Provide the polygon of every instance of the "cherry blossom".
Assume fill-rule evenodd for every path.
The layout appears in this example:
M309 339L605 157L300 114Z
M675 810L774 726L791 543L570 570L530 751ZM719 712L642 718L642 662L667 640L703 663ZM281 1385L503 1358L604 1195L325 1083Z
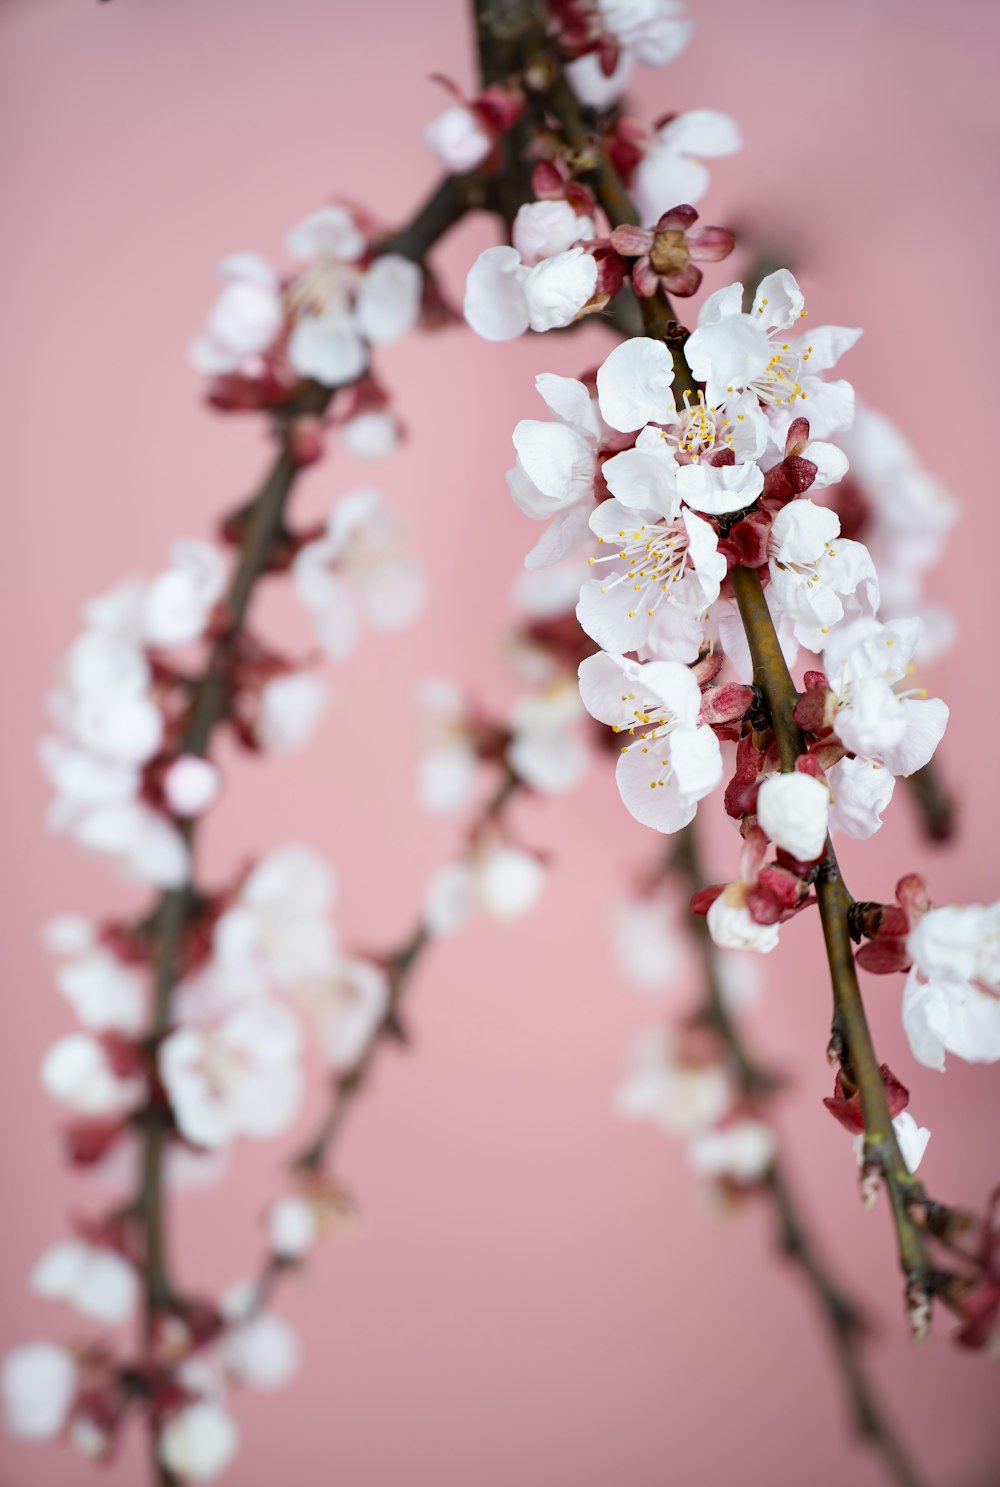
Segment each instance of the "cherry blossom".
M544 372L535 378L536 389L555 416L555 421L524 419L515 426L513 441L517 457L515 467L506 474L509 490L520 510L531 519L551 522L524 562L531 568L556 564L590 537L588 522L593 509L599 452L609 432L585 384L575 380Z
M903 993L903 1023L915 1057L930 1068L944 1069L946 1051L971 1062L992 1062L1000 1059L1000 903L989 906L949 906L928 910L911 929L906 944L912 963Z
M268 1210L267 1221L268 1235L272 1251L277 1257L288 1260L299 1260L315 1246L320 1234L318 1215L315 1206L302 1197L290 1195L275 1201Z
M738 1185L751 1185L765 1178L776 1156L777 1143L773 1130L765 1122L747 1117L738 1117L714 1129L697 1135L688 1143L687 1154L692 1167L699 1175L714 1181L727 1180Z
M303 746L309 738L328 701L329 690L319 679L305 672L298 672L275 677L268 681L261 690L257 715L254 724L254 737L261 748L270 753L292 752Z
M298 1022L290 1012L275 1001L259 998L238 1007L215 1028L181 1027L169 1034L158 1051L159 1071L181 1133L194 1144L214 1148L227 1145L240 1135L267 1140L287 1129L297 1115L302 1097L301 1034Z
M143 638L149 644L159 646L183 645L200 637L204 632L213 608L224 592L226 569L223 558L218 549L209 543L189 539L172 544L172 565L151 582L143 598Z
M222 1360L227 1373L236 1382L266 1391L283 1388L300 1369L301 1351L297 1336L288 1323L270 1311L260 1310L257 1289L253 1284L243 1284L231 1288L223 1298L221 1311L227 1325L221 1346Z
M142 977L133 969L124 965L109 951L96 946L79 956L67 959L56 971L56 983L61 993L71 1005L83 1027L95 1032L114 1031L135 1035L141 1030L145 1014L145 998Z
M830 792L825 782L808 773L790 772L770 776L761 783L757 796L757 817L760 826L775 844L803 863L812 862L823 854L827 834L830 800Z
M854 411L854 390L847 381L825 382L820 374L833 368L841 356L858 340L861 331L825 325L796 338L788 338L790 329L805 314L804 299L793 274L780 269L761 280L750 313L742 313L743 285L736 283L710 294L700 309L697 327L685 344L685 356L695 377L705 384L706 399L711 406L727 410L730 400L750 391L759 399L768 418L775 446L782 449L791 422L800 415L808 417L813 438L820 440L850 426Z
M694 230L698 215L692 206L683 204L662 215L652 229L626 225L617 226L611 233L611 244L619 254L636 259L632 271L632 283L636 294L642 298L651 298L661 287L667 295L687 298L699 289L703 276L696 261L716 262L722 260L732 252L736 240L727 229L710 226Z
M698 802L722 781L722 759L718 742L712 730L700 725L701 692L689 668L673 661L634 662L623 656L600 653L585 660L579 668L581 697L591 715L632 739L621 750L615 775L623 802L636 819L658 831L675 832L694 818Z
M594 299L598 286L599 271L596 259L578 244L527 265L516 247L498 246L484 250L470 269L466 284L464 315L471 328L486 341L512 340L530 329L541 332L567 326L588 310L602 307Z
M42 1085L50 1095L82 1116L95 1117L121 1117L140 1104L145 1094L145 1081L138 1075L118 1075L104 1043L89 1033L72 1033L56 1041L45 1054L40 1070Z
M123 1324L133 1312L138 1294L138 1282L135 1268L119 1254L108 1248L73 1239L56 1244L45 1252L32 1272L30 1286L38 1295L67 1303L84 1316L109 1325Z
M479 760L475 722L469 717L464 697L457 685L435 677L421 684L419 699L426 718L426 736L420 758L418 780L418 795L422 809L435 814L452 814L463 809L471 798L477 776Z
M345 495L335 507L320 538L303 546L293 562L293 581L300 597L313 614L321 644L328 655L338 660L349 654L356 644L362 614L377 630L392 631L409 624L423 603L424 583L421 566L401 546L398 520L377 491L364 489Z
M822 662L831 688L832 725L839 740L852 754L881 763L893 776L912 773L931 758L945 730L949 710L944 702L896 690L907 676L922 627L919 620L897 621L884 625L872 617L863 617L841 628L828 638Z
M751 914L747 905L750 885L742 880L727 884L707 911L707 922L713 942L721 948L751 951L767 955L778 946L780 923L760 923Z
M711 1129L722 1117L730 1106L732 1096L729 1081L724 1072L714 1063L702 1064L685 1061L675 1040L663 1029L649 1030L636 1040L633 1051L632 1070L618 1089L615 1099L616 1112L627 1119L650 1119L670 1136L688 1136Z
M232 1460L238 1447L239 1435L234 1421L219 1403L209 1400L200 1400L184 1407L164 1424L159 1437L159 1458L168 1470L193 1481L206 1481L220 1474Z
M648 645L656 656L658 631L670 623L669 609L673 606L703 620L719 593L726 571L726 559L718 551L718 539L714 527L686 508L671 520L658 519L656 512L638 513L613 499L598 506L589 523L599 542L613 551L589 561L596 567L609 562L612 566L582 586L577 615L582 627L603 649L619 653L639 651ZM690 659L694 660L700 647L696 644Z
M357 379L368 365L368 344L388 344L405 334L416 322L420 307L421 277L418 266L395 253L376 257L366 269L360 265L366 249L365 237L348 210L334 204L312 214L290 232L286 245L291 256L305 265L286 292L294 323L288 342L288 359L299 376L313 378L324 386L336 387Z
M832 833L840 832L857 839L868 839L882 827L882 813L891 801L896 777L878 760L846 756L826 769L826 778L830 791L829 828Z
M221 914L214 928L213 945L216 976L224 983L238 987L242 995L262 994L272 987L293 989L330 973L336 963L334 933L329 912L334 893L334 876L327 862L310 847L290 843L265 856L248 875L235 902Z
M711 109L698 109L676 115L658 130L634 174L632 188L642 221L655 221L681 203L697 203L708 189L710 177L704 160L728 156L742 149L742 139L735 121L726 114Z
M586 769L588 756L579 726L583 713L578 689L572 676L564 676L517 701L510 716L511 739L507 749L507 760L518 778L533 789L544 794L560 794L572 789L578 784Z
M275 340L283 324L284 314L278 277L269 263L259 255L247 252L231 255L218 264L218 273L224 284L223 290L210 314L205 332L191 346L190 359L197 370L208 375L218 375L246 370Z
M360 956L339 956L333 970L320 981L312 983L308 989L307 1001L317 1029L319 1045L331 1068L342 1072L354 1067L365 1051L389 1009L390 989L388 974L381 965Z
M840 523L835 513L805 498L789 502L773 519L769 542L769 571L778 602L789 617L797 640L812 650L820 651L829 632L844 620L876 613L879 601L878 580L870 554L862 544L839 537Z
M52 1343L39 1341L22 1345L10 1352L4 1360L2 1374L2 1392L6 1427L12 1434L28 1439L41 1440L54 1438L61 1432L68 1419L78 1387L77 1367L70 1350Z
M448 170L459 173L473 170L485 160L493 148L493 139L474 109L464 104L457 103L451 105L425 127L424 140L428 147Z
M502 922L510 921L530 911L539 899L545 880L545 867L536 855L509 842L499 833L491 830L482 834L466 857L437 870L429 883L425 900L425 922L431 934L442 935L453 933L478 913Z

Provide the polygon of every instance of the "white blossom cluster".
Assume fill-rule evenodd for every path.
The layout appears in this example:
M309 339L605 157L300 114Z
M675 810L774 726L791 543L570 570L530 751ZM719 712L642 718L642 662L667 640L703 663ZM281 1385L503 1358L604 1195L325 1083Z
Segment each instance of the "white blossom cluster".
M294 266L283 275L258 253L242 252L227 257L218 267L224 287L210 314L205 330L190 348L195 369L214 378L240 378L252 383L287 385L289 379L310 379L329 389L355 383L369 370L370 348L392 344L416 324L421 308L422 280L421 268L400 254L376 252L370 226L345 207L331 204L308 216L287 234L286 248ZM387 415L366 411L364 426L355 430L360 450L375 446L380 453L387 437Z
M150 944L142 927L61 915L45 929L58 987L79 1025L53 1044L42 1059L41 1083L63 1110L68 1151L76 1163L102 1166L110 1180L137 1183L138 1129L157 1101L165 1103L172 1129L165 1160L168 1185L212 1181L238 1139L268 1140L288 1131L302 1109L306 1028L335 1078L356 1067L387 1014L391 992L387 966L344 950L331 917L335 881L328 865L312 848L290 843L261 858L237 883L213 895L201 890L197 936L186 942L165 1035L148 1044ZM201 675L226 667L227 720L244 746L271 753L303 744L327 699L326 685L231 626L223 554L208 542L176 542L169 567L150 581L133 579L85 607L84 629L65 658L49 710L59 731L43 740L40 757L56 791L50 824L159 890L179 891L191 884L190 825L216 802L224 782L218 765L186 744ZM225 1468L237 1447L237 1428L225 1406L228 1382L275 1388L297 1371L299 1343L285 1322L265 1309L254 1287L241 1286L222 1298L217 1329L208 1343L179 1335L165 1340L186 1403L165 1410L158 1444L163 1465L188 1481L206 1480ZM293 586L313 616L324 652L342 658L355 644L362 622L392 630L412 618L423 596L422 572L402 544L398 520L376 492L361 489L340 500L322 533L300 539L291 567ZM14 1350L3 1365L3 1401L10 1429L33 1439L65 1434L82 1452L98 1457L111 1454L121 1411L121 1384L104 1336L70 1345L36 1342ZM79 1222L74 1236L46 1249L30 1277L33 1291L107 1330L135 1322L142 1274L128 1224L110 1217ZM316 1192L289 1195L272 1206L267 1228L275 1262L300 1261L327 1225L323 1202Z

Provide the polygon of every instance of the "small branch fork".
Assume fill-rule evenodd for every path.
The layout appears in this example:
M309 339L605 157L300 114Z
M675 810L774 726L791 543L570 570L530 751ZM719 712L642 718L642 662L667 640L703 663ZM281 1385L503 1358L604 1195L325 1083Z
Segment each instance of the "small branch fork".
M781 1252L804 1276L826 1329L856 1432L881 1458L895 1487L923 1487L923 1482L905 1446L888 1419L863 1357L868 1327L859 1305L847 1294L820 1254L780 1157L775 1157L758 1190L770 1201L776 1223L776 1239ZM782 1078L758 1062L721 991L716 952L704 916L693 916L692 930L700 952L705 993L697 1019L716 1034L727 1058L734 1083L750 1109L761 1111L783 1084ZM683 830L667 864L667 875L681 877L690 896L706 886L698 851L695 822Z

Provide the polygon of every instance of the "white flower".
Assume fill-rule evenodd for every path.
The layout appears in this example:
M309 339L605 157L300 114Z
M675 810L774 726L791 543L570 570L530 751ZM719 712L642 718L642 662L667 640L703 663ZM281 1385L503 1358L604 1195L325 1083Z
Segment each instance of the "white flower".
M378 256L366 271L357 262L365 251L365 239L348 211L333 205L309 216L290 233L286 243L292 256L307 263L287 292L295 322L287 345L290 364L300 376L313 378L324 386L335 387L356 380L368 366L367 343L385 344L397 339L414 325L419 314L423 278L417 265L399 255Z
M954 498L922 465L915 451L886 416L859 403L853 425L841 437L865 506L865 540L872 553L879 574L882 597L881 611L885 619L925 613L923 583L925 572L939 561L947 534L957 519L958 509ZM936 623L922 634L917 659L929 662L951 642L953 627L950 618L931 609Z
M42 1297L67 1303L84 1316L109 1325L121 1325L133 1314L138 1294L138 1283L135 1268L115 1251L75 1239L58 1243L46 1250L32 1272L30 1283L32 1290Z
M164 797L172 813L186 819L197 817L209 809L218 797L222 782L220 771L212 762L201 756L186 754L176 758L166 771L163 780Z
M468 717L464 697L458 687L446 681L432 678L421 685L419 697L427 719L427 738L419 762L418 791L421 808L433 814L453 814L463 809L470 800L477 775L478 759L471 722Z
M464 305L465 318L474 331L488 341L515 339L527 330L544 331L569 325L581 314L595 293L599 273L595 258L576 245L528 267L515 247L495 246L482 252L468 273Z
M558 199L524 203L517 212L512 227L512 242L523 263L536 264L557 254L565 252L575 244L593 239L597 233L593 218L578 215L569 202Z
M438 935L453 933L478 912L501 922L508 922L531 910L538 900L545 880L545 868L536 855L510 844L497 835L490 833L483 836L466 858L447 865L435 873L428 886L425 902L425 923L431 934Z
M252 1285L241 1285L232 1288L222 1299L222 1313L228 1325L220 1348L226 1371L239 1383L267 1391L282 1388L300 1369L301 1351L296 1333L285 1320L270 1312L258 1310L257 1289Z
M47 921L43 929L43 938L46 949L52 954L58 956L73 956L82 955L94 948L97 942L96 930L92 922L81 915L71 914L60 914Z
M917 1171L931 1137L931 1130L919 1126L913 1116L907 1111L903 1111L891 1121L904 1163L909 1173L913 1174ZM865 1161L865 1137L862 1132L854 1137L853 1146L860 1164Z
M726 1073L717 1065L698 1066L679 1062L673 1041L665 1030L657 1029L646 1032L635 1042L632 1059L633 1069L620 1086L614 1101L616 1113L627 1119L651 1119L668 1135L689 1135L709 1129L726 1113L732 1097Z
M562 676L543 688L520 699L513 709L510 720L513 735L507 750L507 760L518 778L535 790L547 794L563 793L575 787L585 772L588 755L578 726L583 715L578 688L572 676Z
M754 920L746 905L748 885L738 881L727 884L722 893L712 902L707 915L707 923L713 942L721 948L754 951L761 954L768 954L778 946L780 924L761 924Z
M742 147L742 139L735 121L727 115L713 110L699 109L677 115L659 130L650 148L637 167L632 184L633 193L642 221L653 223L674 206L698 202L708 189L710 177L703 160L731 155Z
M160 1460L167 1469L181 1477L199 1481L209 1480L224 1470L236 1453L239 1437L235 1421L218 1403L200 1401L185 1406L165 1423L160 1433L158 1449Z
M752 1184L765 1178L772 1164L776 1151L776 1140L773 1130L763 1122L749 1118L739 1118L724 1126L697 1136L688 1144L687 1152L692 1168L701 1175L712 1180L729 1179L739 1184Z
M281 1259L300 1259L313 1248L319 1237L319 1223L315 1207L304 1198L292 1195L277 1200L270 1206L267 1216L268 1241L274 1254Z
M178 888L186 884L190 875L190 855L185 839L170 820L141 801L132 801L119 805L109 805L93 809L75 824L75 837L87 849L116 858L131 877L166 889Z
M598 448L605 430L602 419L584 383L545 372L535 378L536 389L556 417L556 421L522 420L515 426L513 441L517 457L515 467L506 474L510 492L522 513L534 520L554 519L525 561L526 568L538 568L558 562L590 537L588 520L593 507Z
M625 899L617 906L615 914L615 942L617 962L630 982L644 992L657 993L681 982L689 966L685 932L681 927L675 906L660 895L655 897L637 897Z
M896 690L909 672L922 627L920 620L899 620L884 625L871 617L861 617L828 637L823 654L823 667L834 696L834 729L843 746L856 755L879 762L894 776L911 774L930 760L945 730L950 712L943 701Z
M331 1067L342 1072L353 1068L364 1053L388 1011L390 1000L389 978L384 968L372 961L352 956L341 956L331 974L311 989L310 1002L317 1022L321 1048Z
M224 979L241 985L245 994L266 990L272 983L280 987L293 987L330 973L335 963L334 935L329 913L334 891L334 876L326 860L309 847L291 844L273 851L256 865L245 882L236 903L222 914L215 927L213 946L217 973Z
M827 836L830 794L825 782L811 775L796 771L769 776L760 784L757 797L757 815L760 826L775 845L787 851L801 863L812 862L823 853Z
M725 410L710 406L701 392L694 400L686 393L682 408L676 408L673 390L674 367L669 348L654 339L639 337L624 342L610 353L596 375L601 413L611 427L625 432L641 428L634 449L623 451L605 464L603 473L609 489L622 503L636 510L654 509L665 515L676 515L676 503L681 498L693 509L720 516L747 506L762 492L764 476L756 462L767 447L767 424L756 399L750 393L730 399Z
M70 1003L83 1026L96 1032L112 1030L130 1034L138 1034L144 1024L145 1004L142 978L137 971L125 965L107 950L98 947L77 958L66 961L56 972L56 983L61 993Z
M308 739L327 702L329 690L320 680L304 672L275 677L268 681L261 690L259 708L254 725L254 737L261 748L270 753L290 752L300 748Z
M39 1341L22 1345L9 1353L3 1361L2 1388L6 1427L13 1435L35 1440L52 1439L60 1433L68 1418L77 1391L77 1366L69 1350L52 1343Z
M903 993L903 1022L914 1056L926 1066L943 1070L946 1051L971 1062L993 1062L1000 1059L1000 903L989 906L949 906L928 910L911 931L906 942L912 964Z
M598 10L607 31L628 51L644 64L661 66L673 61L687 45L693 31L693 22L684 17L683 7L678 0L597 0Z
M346 449L356 458L367 460L377 460L387 457L395 448L399 440L399 429L395 418L391 413L382 411L362 412L349 419L341 427L341 433Z
M254 253L239 253L226 258L219 264L218 271L225 286L210 314L205 333L190 347L190 360L197 370L210 376L244 371L275 339L284 322L284 312L277 274L264 258Z
M139 1078L119 1078L112 1069L101 1043L88 1033L75 1033L62 1038L50 1047L43 1059L40 1072L42 1085L50 1096L67 1105L80 1115L98 1117L121 1117L140 1104L145 1095L145 1081Z
M809 419L811 437L823 441L831 434L850 426L854 412L854 390L847 381L825 382L819 374L832 368L860 336L861 330L824 326L795 339L788 332L804 313L804 300L795 278L786 270L778 270L761 281L750 314L742 313L743 286L737 282L708 296L699 313L697 327L685 345L685 356L696 379L705 383L707 403L726 409L730 400L750 390L765 407L776 448L783 451L788 427L797 416Z
M857 839L869 839L883 825L881 815L891 800L896 779L884 765L873 759L845 757L825 771L831 794L829 825L831 833L838 831Z
M686 508L672 519L661 519L656 512L637 513L614 499L601 503L591 515L590 525L600 544L612 550L604 556L590 559L591 565L613 564L609 571L583 585L576 614L581 626L604 650L621 653L641 650L654 637L663 617L661 608L675 607L702 618L719 595L721 583L726 574L726 558L718 552L718 535L711 525Z
M267 1140L286 1130L298 1114L304 1082L299 1062L302 1040L298 1022L287 1009L276 1002L259 998L237 1008L214 1029L184 1026L171 1033L160 1046L158 1057L160 1074L181 1133L195 1144L217 1149L241 1135Z
M602 112L608 109L620 99L628 87L633 75L635 58L627 51L621 48L615 67L610 75L605 75L600 56L596 50L564 63L564 70L574 92L581 103Z
M589 713L618 733L627 732L632 739L620 752L616 773L620 794L629 811L642 823L664 832L675 832L694 818L698 802L721 782L722 754L713 731L699 724L701 694L697 682L687 666L671 661L640 663L602 652L583 661L579 670L581 697Z
M794 499L779 511L773 522L769 542L769 569L778 602L791 620L797 640L816 652L826 643L825 637L844 620L876 612L879 600L878 578L870 555L863 544L839 537L840 523L835 513L806 499Z
M219 550L205 541L190 539L175 542L172 547L172 565L148 585L143 604L143 633L146 643L157 646L182 645L198 638L203 634L215 605L222 596L225 588L226 564Z
M292 574L297 593L314 615L321 644L328 655L339 660L351 652L357 640L360 609L377 630L392 631L409 624L423 603L424 583L421 567L400 545L398 521L377 491L360 489L342 498L331 514L324 536L300 549L293 563Z
M473 170L487 158L494 143L473 110L465 105L456 103L446 109L425 127L424 138L426 145L447 170L456 173L463 173Z

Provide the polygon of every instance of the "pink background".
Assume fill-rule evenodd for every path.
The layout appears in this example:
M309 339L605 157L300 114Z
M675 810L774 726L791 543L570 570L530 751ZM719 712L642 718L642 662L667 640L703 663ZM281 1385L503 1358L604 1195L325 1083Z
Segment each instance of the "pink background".
M554 854L544 910L509 931L480 926L434 951L415 985L413 1056L388 1055L345 1146L341 1169L364 1211L360 1230L327 1248L283 1304L304 1338L305 1374L285 1393L236 1401L245 1445L227 1482L433 1487L651 1487L655 1484L829 1487L880 1482L879 1469L846 1438L839 1390L801 1282L773 1262L764 1212L722 1223L700 1210L680 1150L648 1128L618 1124L608 1110L629 1035L657 1013L622 987L609 944L610 900L656 844L625 816L604 770L573 798L520 810L524 838ZM49 794L33 758L48 683L84 601L129 571L155 572L173 536L207 534L218 511L249 493L268 453L260 426L206 413L184 353L212 299L214 261L243 247L279 254L283 231L335 191L364 200L390 221L405 216L434 174L419 129L443 104L429 73L472 79L468 28L460 0L331 5L320 0L5 0L0 16L5 204L2 622L5 655L5 1023L1 1088L3 1346L69 1329L68 1316L25 1292L39 1250L62 1234L69 1187L56 1155L57 1113L37 1087L41 1052L71 1025L39 945L40 924L55 910L105 911L138 900L105 870L41 829ZM702 104L731 110L744 127L746 152L717 166L704 219L757 225L801 267L814 318L868 327L848 371L867 398L904 421L965 503L965 519L935 581L967 636L938 679L954 715L940 758L966 805L961 848L932 854L918 842L905 797L877 842L843 853L856 895L886 897L898 872L923 864L937 900L996 898L995 692L977 634L996 586L996 488L988 438L995 422L996 14L988 4L849 0L835 7L776 1L700 0L696 39L680 64L642 77L638 94L649 116ZM337 698L307 753L260 767L239 762L208 844L208 869L221 875L245 853L297 837L327 850L339 867L344 937L382 947L406 932L430 869L454 849L458 827L422 819L414 804L416 678L454 674L492 701L513 695L498 644L512 577L532 536L503 488L514 419L537 414L532 373L581 370L609 343L597 330L495 349L457 332L399 345L381 362L415 438L375 479L403 510L434 585L422 622L398 641L371 637L334 680ZM822 1111L829 998L816 922L805 916L785 931L756 1018L762 1044L797 1080L780 1113L794 1166L843 1273L882 1318L873 1354L895 1410L939 1487L985 1487L999 1466L994 1373L950 1344L946 1316L921 1350L904 1338L886 1211L860 1212L846 1137ZM934 1132L924 1172L942 1198L978 1205L996 1176L996 1072L953 1063L944 1077L913 1065L898 1022L899 983L869 984L879 1049L913 1089L915 1112ZM274 1148L238 1150L228 1183L179 1205L180 1272L193 1286L221 1286L246 1273L257 1252L260 1207L278 1186ZM4 1487L90 1482L93 1470L69 1451L0 1440ZM372 478L338 456L305 481L297 509L318 517L340 493ZM492 229L482 221L464 227L439 255L453 286ZM719 875L730 873L736 840L719 818L711 836ZM135 1438L111 1478L146 1479ZM94 1203L92 1184L76 1182L71 1207ZM293 627L280 596L262 607Z

